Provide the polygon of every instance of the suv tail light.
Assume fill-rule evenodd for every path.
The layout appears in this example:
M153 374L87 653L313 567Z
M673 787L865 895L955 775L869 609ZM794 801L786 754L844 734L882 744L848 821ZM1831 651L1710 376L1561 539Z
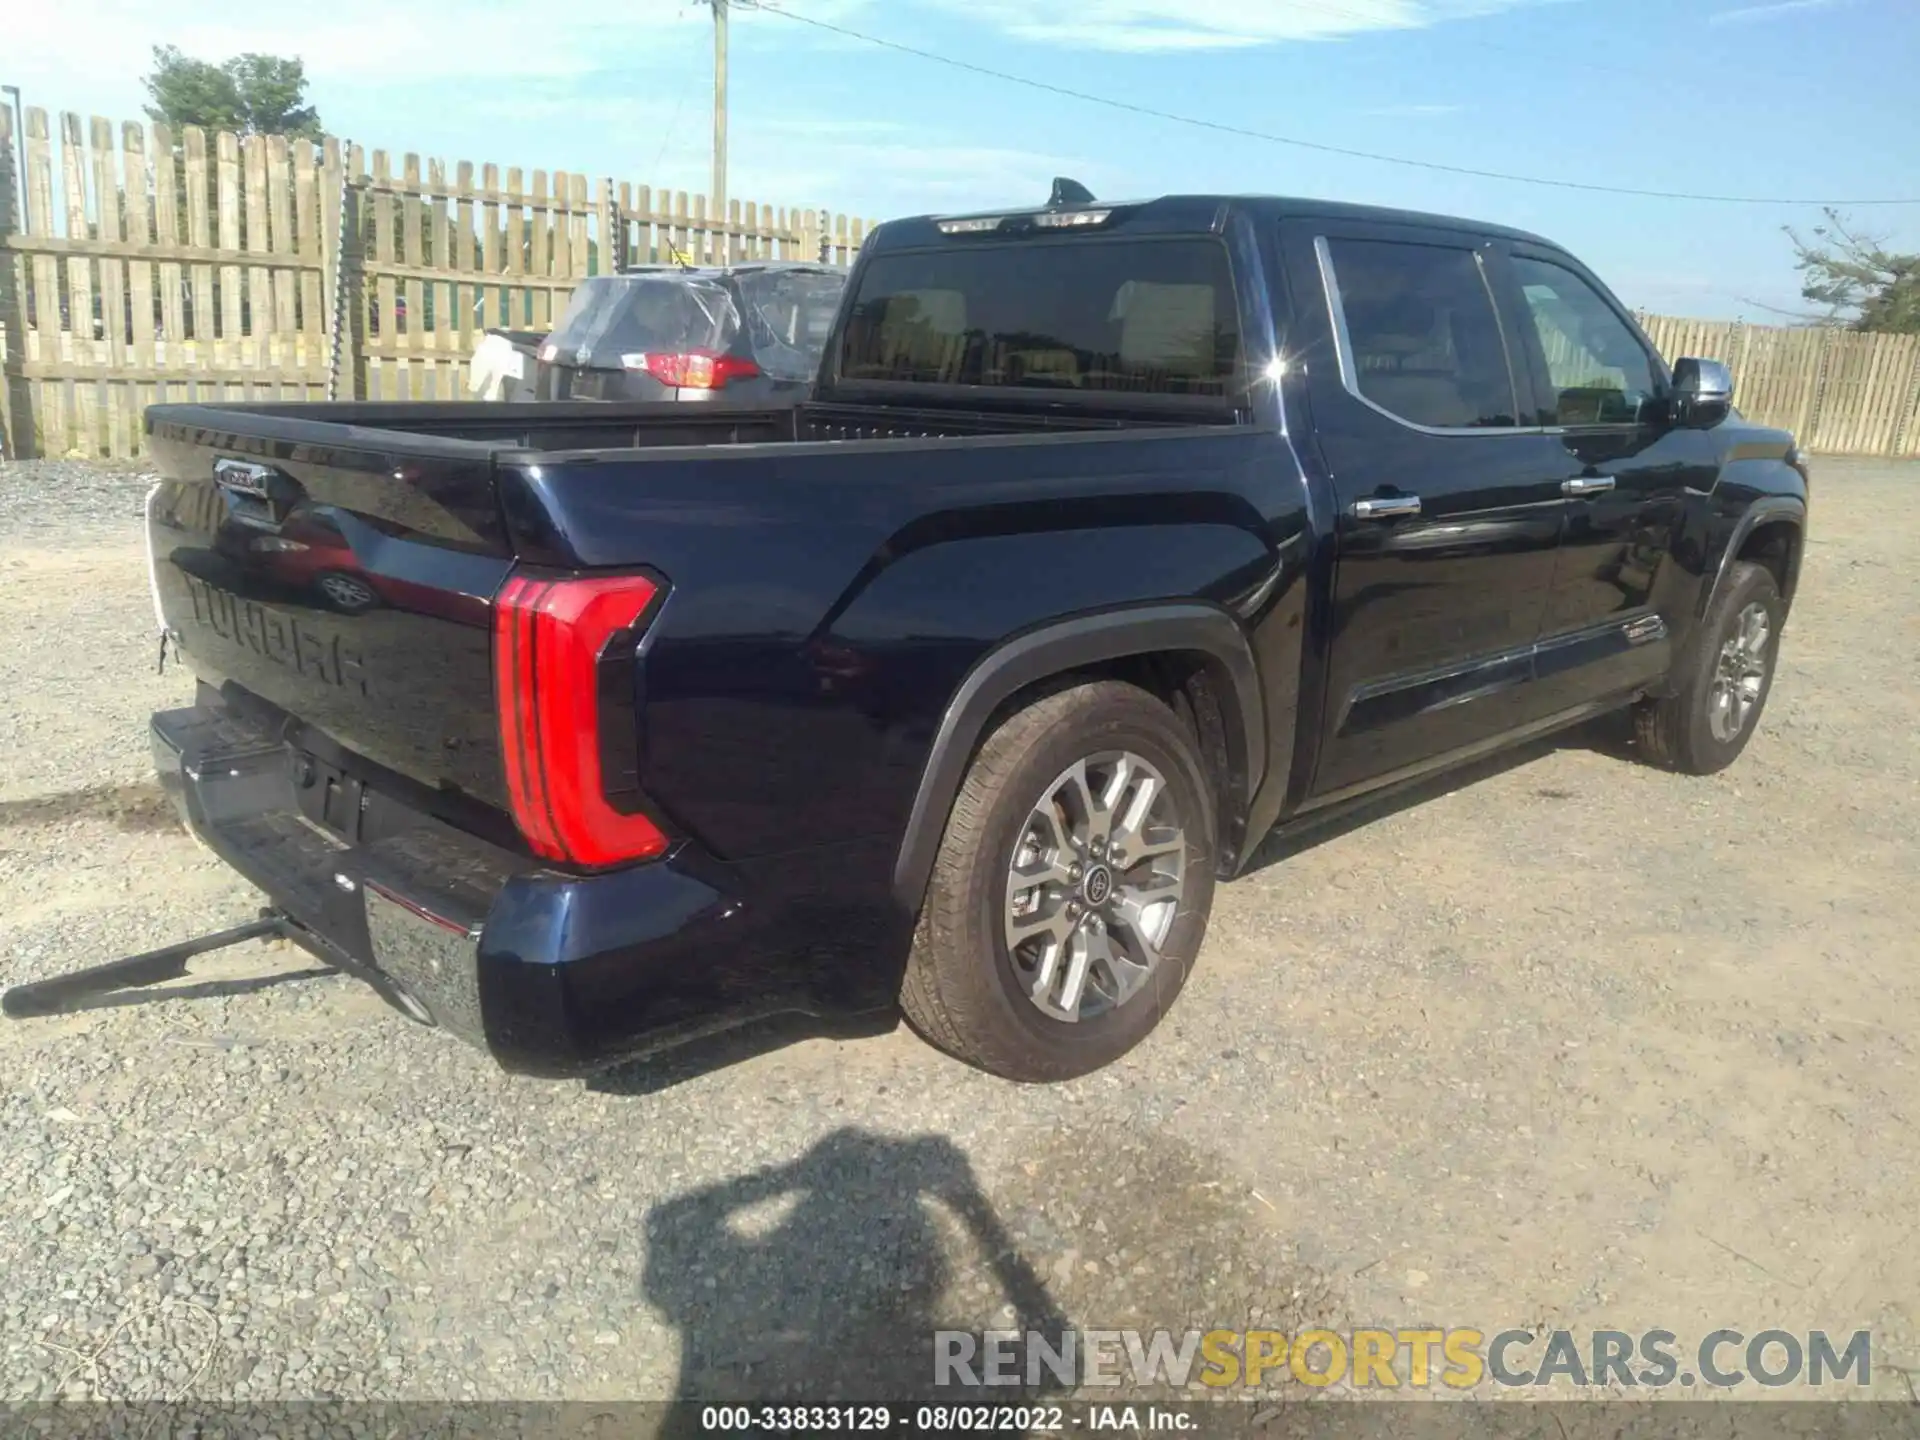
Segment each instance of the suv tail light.
M648 860L666 851L668 838L648 816L614 803L638 795L632 753L637 743L631 713L634 654L664 587L645 576L564 578L517 574L508 577L494 604L494 658L496 705L512 815L534 852L559 862L592 867Z
M644 371L663 384L679 388L719 390L732 380L756 377L762 372L753 361L703 350L680 353L627 353L620 357L625 369Z

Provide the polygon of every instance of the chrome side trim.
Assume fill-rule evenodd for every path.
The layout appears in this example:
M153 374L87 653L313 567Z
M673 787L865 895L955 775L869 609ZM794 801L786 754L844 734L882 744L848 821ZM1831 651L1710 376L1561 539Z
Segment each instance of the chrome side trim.
M1406 419L1366 397L1359 388L1357 368L1331 253L1329 236L1317 236L1313 244L1328 306L1330 323L1333 330L1342 388L1354 399L1404 428L1430 436L1498 437L1552 433L1545 426L1433 427ZM1507 353L1506 326L1501 323L1497 304L1485 272L1484 264L1477 250L1472 253L1495 315L1508 371L1509 391L1518 414L1518 394L1514 384L1512 357Z

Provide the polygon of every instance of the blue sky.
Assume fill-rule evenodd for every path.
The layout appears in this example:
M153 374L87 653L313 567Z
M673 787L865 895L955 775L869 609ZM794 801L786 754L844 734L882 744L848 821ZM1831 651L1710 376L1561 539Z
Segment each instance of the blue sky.
M1656 190L1809 198L1920 197L1920 5L1911 0L773 0L790 11L973 63L1161 109L1331 145L1478 168ZM1667 313L1768 320L1764 306L1796 307L1798 285L1781 225L1817 223L1814 207L1716 204L1585 194L1344 158L1124 113L972 74L765 13L737 10L732 29L732 194L770 203L821 206L875 217L1041 200L1053 174L1075 175L1104 197L1216 189L1309 195L1467 214L1543 232L1581 253L1631 304ZM397 152L573 171L695 191L707 188L712 22L701 0L616 0L610 4L496 4L481 0L178 0L163 11L144 0L26 0L0 65L32 104L137 119L149 46L165 41L213 59L248 48L304 57L328 129ZM1920 251L1920 205L1849 209L1853 226Z

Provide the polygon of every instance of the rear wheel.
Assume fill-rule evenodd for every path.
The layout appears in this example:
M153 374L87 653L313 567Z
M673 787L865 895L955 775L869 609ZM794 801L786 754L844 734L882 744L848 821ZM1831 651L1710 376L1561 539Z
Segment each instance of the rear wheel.
M1171 709L1135 686L1101 680L1065 688L1010 716L983 744L957 797L921 913L901 997L906 1015L932 1043L994 1074L1025 1081L1060 1080L1087 1073L1123 1055L1154 1028L1178 995L1203 939L1214 886L1214 803L1193 737Z
M1654 763L1686 773L1705 776L1726 768L1741 754L1755 730L1771 689L1785 607L1772 573L1761 565L1736 561L1702 623L1701 644L1674 694L1636 708L1636 737L1641 751Z

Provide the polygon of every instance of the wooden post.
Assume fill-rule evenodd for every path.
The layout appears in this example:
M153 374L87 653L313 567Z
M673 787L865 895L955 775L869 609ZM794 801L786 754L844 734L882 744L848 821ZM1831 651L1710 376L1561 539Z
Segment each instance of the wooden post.
M523 180L522 169L510 166L506 173L505 220L504 240L506 251L504 258L506 274L510 277L524 277L526 269L526 249ZM507 289L507 328L523 328L532 322L524 285Z
M1794 430L1796 440L1803 445L1812 447L1815 428L1819 422L1826 384L1828 363L1835 332L1831 327L1821 331L1812 378L1806 389L1801 412Z
M181 170L175 154L175 139L168 126L156 123L151 134L151 162L156 243L166 248L178 245L182 234L181 197ZM190 349L187 345L185 272L179 262L162 261L159 267L161 341L165 344L169 366L179 366Z
M362 147L353 143L346 147L342 194L342 226L343 244L341 288L343 292L343 330L349 363L348 398L363 400L371 397L367 366L368 362L367 244L368 220L365 211L365 198L368 194L365 152Z
M556 171L553 177L553 192L554 204L551 227L551 272L554 279L571 278L573 268L571 216L571 197L572 175L564 171ZM558 292L549 291L550 302Z
M1904 391L1903 401L1890 442L1888 454L1902 456L1920 451L1920 338L1913 345Z
M433 268L446 274L453 269L451 223L445 162L431 158L428 165L429 209L429 239ZM450 279L443 285L437 281L431 283L429 292L434 313L434 341L437 349L446 353L454 350L455 312L459 306L459 285ZM440 383L440 398L458 398L461 390ZM446 376L436 376L443 383Z
M51 238L54 232L50 128L47 113L36 106L26 112L27 143L26 148L27 181L30 198L27 217L30 236ZM33 256L30 297L34 326L30 359L61 361L63 325L58 264L51 253ZM60 380L34 381L39 454L58 456L67 450L70 407L67 402L67 382Z
M548 178L545 169L535 169L532 174L531 189L531 219L528 234L528 274L537 279L549 278L551 271L551 248L553 213L548 207ZM543 286L529 286L529 295L533 329L546 329L551 327L551 291Z
M370 327L372 343L383 353L377 359L377 369L370 369L367 399L400 398L401 392L392 379L395 367L401 363L393 353L398 348L398 291L392 268L397 262L395 207L389 158L384 150L375 150L372 159L372 184L369 190L374 210L373 220L376 305Z
M293 219L295 199L292 162L287 137L275 135L266 139L265 173L269 247L276 256L291 259L299 254ZM270 273L273 334L269 337L276 371L276 398L307 399L303 385L293 397L286 396L284 386L297 368L299 348L297 292L301 271L277 267ZM298 138L295 143L310 153L311 142Z
M598 244L597 255L591 249L588 254L587 273L616 273L620 267L623 240L616 230L616 194L612 177L604 177L598 182L594 210Z
M121 127L122 164L124 193L124 222L128 243L144 246L153 243L148 153L143 129L138 123L128 122ZM155 365L156 298L154 288L154 264L146 258L129 261L132 365L149 372ZM143 427L139 424L150 385L143 381L135 390L135 437L143 446Z
M590 256L588 222L588 187L584 175L576 173L570 177L569 195L572 266L569 278L577 280L589 274Z
M341 373L350 365L345 348L343 265L345 210L342 188L344 173L340 142L332 136L324 139L315 196L319 219L312 234L319 263L319 310L321 354L324 361L324 398L332 400L338 397Z
M301 369L306 372L302 392L303 398L311 398L313 372L325 362L330 328L322 294L331 294L331 284L323 276L334 245L323 240L321 232L325 217L333 214L320 194L323 181L316 158L316 142L296 137L291 143L293 175L293 218L296 252L312 268L302 268L297 277L296 351Z
M242 146L244 190L244 249L254 253L267 253L270 248L266 137L257 134L245 137ZM271 368L269 349L274 326L272 272L265 267L249 267L246 273L246 288L249 342L241 349L262 383ZM254 386L247 386L249 398L253 398Z
M84 254L74 254L67 259L68 289L67 327L72 361L83 365L98 366L92 260ZM86 159L80 117L74 112L62 112L62 167L67 239L84 242L89 235L86 205ZM100 453L98 383L91 376L74 381L73 422L69 435L69 449L91 458Z
M105 255L99 258L100 352L109 368L100 394L105 413L107 454L123 459L133 455L133 439L127 416L134 398L124 382L113 377L126 366L129 320L127 310L126 261ZM109 242L122 241L119 171L112 124L100 116L89 119L90 171L95 197L97 239Z
M481 269L490 283L484 293L486 300L483 316L483 328L499 323L512 327L506 318L505 303L497 284L503 262L501 251L503 237L501 216L498 201L500 190L500 174L497 165L487 164L482 171L481 232Z
M213 247L210 208L212 192L205 133L200 127L185 127L182 137L183 143L188 245L204 251ZM191 273L191 301L187 330L194 340L198 364L212 366L219 333L213 267L195 263Z
M462 274L471 275L475 271L476 213L474 199L474 168L471 162L462 159L456 166L456 202L454 228L454 265ZM459 312L458 328L462 350L470 354L473 348L475 327L485 328L485 316L478 313L487 293L481 285L453 286L454 302Z
M5 249L6 243L20 228L17 213L15 147L12 110L0 105L0 330L4 335L4 356L0 358L0 454L9 459L29 457L39 453L29 384L24 377L27 343L26 311L21 299L27 265L25 258Z
M409 153L404 156L402 210L405 265L416 272L424 267L422 229L421 166L418 154ZM425 349L427 341L427 324L424 283L415 275L405 280L406 314L402 328L407 337L406 344L410 351L419 352ZM412 400L425 398L425 373L432 363L415 357L406 362L407 375L404 395Z

